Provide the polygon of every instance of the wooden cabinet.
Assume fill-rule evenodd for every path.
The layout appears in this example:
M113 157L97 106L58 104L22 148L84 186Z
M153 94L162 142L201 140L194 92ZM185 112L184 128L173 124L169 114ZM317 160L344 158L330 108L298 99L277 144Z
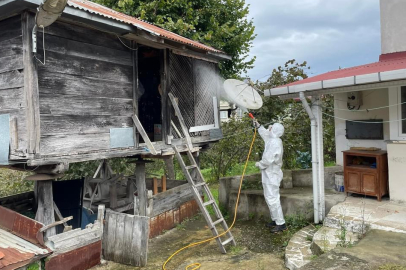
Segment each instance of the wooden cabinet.
M349 150L343 152L344 158L344 180L345 192L350 193L354 193L377 197L380 202L382 197L382 196L388 194L388 172L387 151L357 151Z

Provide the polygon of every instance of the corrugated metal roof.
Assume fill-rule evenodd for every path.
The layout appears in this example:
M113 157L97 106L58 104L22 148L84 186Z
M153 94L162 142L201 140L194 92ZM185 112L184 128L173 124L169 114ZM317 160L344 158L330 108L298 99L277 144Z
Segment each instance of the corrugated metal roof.
M80 9L86 11L90 13L96 14L112 19L132 25L138 28L146 31L154 35L158 36L178 42L187 45L207 51L219 53L224 53L221 51L216 49L198 42L194 41L151 24L147 22L141 20L113 10L104 6L89 1L83 0L69 0L68 5L74 8Z
M402 52L403 53L396 53L388 55L383 55L380 57L380 61L368 64L347 68L336 70L298 81L285 85L283 86L289 86L320 81L335 79L343 78L352 76L356 76L374 73L390 71L406 68L406 53Z
M15 269L31 262L32 259L36 256L41 256L51 253L47 249L41 248L13 234L2 229L0 229L0 269Z
M274 95L283 95L306 91L313 91L330 88L381 82L395 80L406 79L406 52L398 52L389 54L381 55L378 62L347 68L337 70L329 72L281 86L265 91L265 96Z

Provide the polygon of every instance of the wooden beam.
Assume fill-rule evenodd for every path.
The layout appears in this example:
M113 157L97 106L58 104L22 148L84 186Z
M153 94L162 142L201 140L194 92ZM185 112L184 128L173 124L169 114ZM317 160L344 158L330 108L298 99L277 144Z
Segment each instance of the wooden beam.
M24 86L26 114L28 141L28 153L37 154L40 152L40 122L39 99L37 64L33 56L32 49L32 30L35 24L35 18L34 14L25 11L22 15L22 32L23 48L24 70Z
M73 218L73 216L69 216L71 217L63 218L62 220L54 222L51 224L45 226L40 229L40 232L43 232L48 230L49 229L65 223L68 221L72 220Z
M37 181L37 194L38 208L36 214L35 220L39 221L45 225L49 225L55 222L54 210L53 203L54 205L53 198L52 179L47 181ZM49 237L56 234L56 230L54 226L45 232L45 237Z
M135 50L132 51L132 55L133 73L133 87L132 85L133 93L133 114L138 116L138 90L139 86L138 71L138 45L136 42L132 41L132 46ZM133 126L134 132L134 144L135 148L137 148L139 143L139 136L137 132L136 126L135 125Z
M168 95L170 99L175 110L177 116L179 120L182 130L187 142L187 144L190 150L193 150L193 146L189 133L182 115L175 99L175 98L172 93L169 93Z
M137 116L138 115L133 115L132 118L136 127L138 130L144 141L147 145L149 150L150 150L151 154L156 155L158 154L149 138L142 125Z
M145 163L137 163L136 166L135 173L136 177L136 181L139 203L139 208L138 214L141 216L146 216L147 212L147 193L145 177Z

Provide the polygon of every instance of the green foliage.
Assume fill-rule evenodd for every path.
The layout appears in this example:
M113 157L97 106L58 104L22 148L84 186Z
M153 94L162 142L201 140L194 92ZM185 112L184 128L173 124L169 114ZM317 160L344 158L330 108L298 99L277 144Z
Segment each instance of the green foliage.
M243 120L230 119L230 121L222 124L222 127L224 138L214 145L207 151L201 154L201 163L203 169L209 167L211 171L210 179L205 180L218 181L219 178L231 174L234 168L236 168L237 164L244 165L249 150L253 135L254 135L252 127L252 121L245 117ZM251 157L251 160L258 160L259 151L263 146L263 141L258 138L254 145ZM238 173L243 173L241 168L239 165Z
M298 155L296 159L297 164L299 165L301 169L307 169L311 167L311 154L308 152L302 152L298 151L297 153Z
M285 221L288 228L296 231L301 229L309 225L310 223L306 217L307 216L303 213L298 213L294 215L289 215L285 216Z
M232 61L226 61L220 65L221 70L225 78L234 77L248 69L252 68L255 58L247 59L249 51L252 46L252 42L255 38L253 21L247 18L249 11L249 5L245 5L245 0L228 0L224 1L218 0L95 0L95 2L107 6L116 10L141 19L159 26L165 29L224 51L232 57Z
M23 172L14 170L6 169L0 169L0 197L3 197L12 195L29 191L32 191L34 185L33 181L27 181L23 179L32 173L28 172Z

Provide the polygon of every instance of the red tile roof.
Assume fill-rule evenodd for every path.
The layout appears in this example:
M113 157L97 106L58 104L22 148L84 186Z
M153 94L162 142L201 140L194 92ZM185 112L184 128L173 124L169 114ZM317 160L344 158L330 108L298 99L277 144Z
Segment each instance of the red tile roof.
M83 0L69 0L68 3L69 6L87 11L87 12L96 14L112 19L132 25L136 27L174 41L207 51L219 53L224 53L221 51L216 49L198 42L194 41L151 24L147 22L141 20L113 10L104 6L89 1Z
M279 87L283 87L315 82L348 77L375 73L382 72L390 71L402 69L406 69L406 52L401 52L397 53L394 53L382 55L380 57L380 61L372 63L353 67L336 70L298 81L285 85Z

